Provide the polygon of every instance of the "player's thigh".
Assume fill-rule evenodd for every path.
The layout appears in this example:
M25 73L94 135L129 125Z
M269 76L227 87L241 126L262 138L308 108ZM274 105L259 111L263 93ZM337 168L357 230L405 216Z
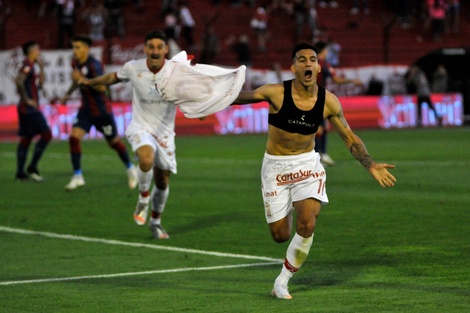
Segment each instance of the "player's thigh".
M157 142L155 138L148 132L139 126L132 123L126 128L125 135L132 148L133 152L137 153L140 148L144 146L150 146L154 155L157 148Z
M316 221L321 209L321 202L318 200L313 198L310 198L294 202L294 206L296 214L296 230L298 234L304 237L310 237L314 230L316 225Z
M83 134L79 138L83 137L83 135L89 132L93 123L91 115L87 112L83 110L79 110L73 121L72 128L72 136L79 136L81 132L77 129L79 129L83 130Z
M157 168L164 171L168 171L174 174L178 173L177 172L177 167L175 147L175 142L173 137L167 137L165 142L158 141L155 157L155 161L154 163Z
M40 112L38 112L33 115L33 123L34 131L38 134L42 134L50 131L50 128L48 123L46 119L42 113Z

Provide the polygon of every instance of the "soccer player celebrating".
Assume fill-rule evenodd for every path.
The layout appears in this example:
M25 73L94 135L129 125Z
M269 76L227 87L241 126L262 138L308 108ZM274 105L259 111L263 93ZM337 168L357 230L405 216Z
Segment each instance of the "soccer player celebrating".
M139 198L133 215L137 226L146 224L150 200L152 204L152 210L149 227L155 238L160 239L166 239L170 237L161 225L161 215L164 210L169 194L169 185L170 173L177 173L175 150L175 125L176 107L172 102L164 101L156 89L156 85L161 77L162 70L166 64L165 56L169 51L166 36L163 31L157 30L148 33L145 39L144 51L146 58L127 62L119 71L111 73L91 79L80 79L80 83L86 86L95 86L110 85L122 82L131 82L133 86L133 98L132 103L133 109L132 120L126 131L126 136L138 158L139 165L137 170L139 187ZM149 192L153 176L155 184L150 195Z
M25 58L17 76L16 81L17 89L20 96L20 101L17 108L19 119L19 131L20 141L17 150L17 164L16 179L21 180L26 180L30 177L35 181L40 182L44 179L40 174L37 167L39 161L52 137L50 128L43 114L39 109L39 91L42 87L44 80L43 62L40 57L40 48L37 42L33 41L28 41L22 47ZM40 139L36 143L32 159L27 169L29 176L24 172L29 147L33 139L36 135L40 135ZM35 69L36 63L41 71L38 74Z
M82 174L81 161L82 152L80 143L85 134L89 132L92 125L103 134L109 146L116 151L119 157L126 167L129 188L134 189L137 185L137 176L135 167L131 161L126 147L118 136L114 117L111 104L107 96L107 90L106 86L79 86L78 80L84 78L92 78L103 74L103 63L89 54L89 49L92 44L92 40L86 36L79 35L72 38L73 57L72 64L73 71L72 78L72 84L61 101L64 105L68 98L75 89L80 88L82 102L72 128L69 138L71 160L74 172L71 180L65 187L65 191L71 191L76 189L85 185L85 181Z
M294 210L296 217L295 233L287 249L286 257L281 272L274 282L272 293L278 299L291 299L288 289L288 281L302 265L306 259L312 244L316 220L322 205L328 203L326 191L326 172L320 161L320 155L315 150L314 138L320 124L325 117L337 131L350 152L382 187L392 187L397 179L387 170L395 166L383 163L376 163L369 154L363 142L350 128L343 114L342 107L336 96L317 84L317 76L321 69L316 52L310 44L297 44L293 50L291 70L296 78L277 84L264 85L253 91L241 92L235 103L243 104L264 101L269 102L268 137L261 173L263 197L266 217L272 237L278 244L290 240Z

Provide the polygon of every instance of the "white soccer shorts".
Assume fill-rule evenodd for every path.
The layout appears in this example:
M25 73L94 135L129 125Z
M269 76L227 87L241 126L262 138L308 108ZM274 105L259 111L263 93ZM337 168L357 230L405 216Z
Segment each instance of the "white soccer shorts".
M265 153L263 161L261 173L262 181L262 193L265 210L266 219L268 223L272 223L281 219L288 215L293 208L293 202L311 198L317 199L324 204L328 204L328 198L326 192L326 173L324 168L320 162L320 155L313 150L312 152L289 156L276 156Z
M174 136L167 136L161 137L152 134L136 124L131 123L126 130L125 134L128 141L131 145L132 149L135 152L139 148L146 145L151 146L155 152L155 156L154 165L158 168L164 170L168 170L175 174L177 173L177 167L175 149L175 143Z

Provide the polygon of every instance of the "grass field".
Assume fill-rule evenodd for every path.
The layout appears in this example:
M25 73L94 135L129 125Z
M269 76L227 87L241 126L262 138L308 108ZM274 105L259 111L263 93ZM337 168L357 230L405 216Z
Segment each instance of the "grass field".
M162 222L172 238L165 241L155 241L146 227L134 225L132 215L138 191L128 189L124 169L114 152L101 141L84 141L83 171L88 185L69 194L63 190L71 175L67 142L52 142L39 167L47 180L41 183L14 181L16 143L0 143L0 312L273 312L470 312L470 128L386 131L357 131L376 160L395 164L394 174L399 180L394 188L383 190L349 154L336 134L330 135L330 154L337 162L336 166L327 168L330 204L324 207L318 221L313 246L307 261L289 284L293 301L281 301L270 296L272 285L281 267L287 245L273 242L265 222L260 191L260 167L267 135L222 137L177 137L178 174L172 176L170 196Z

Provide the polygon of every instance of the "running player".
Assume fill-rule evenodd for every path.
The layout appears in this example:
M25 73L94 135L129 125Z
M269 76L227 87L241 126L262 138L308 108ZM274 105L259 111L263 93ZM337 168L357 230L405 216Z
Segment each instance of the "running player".
M40 182L45 179L40 175L37 166L39 161L52 137L50 128L43 114L39 109L39 90L43 87L44 79L43 63L40 56L40 48L37 42L33 41L27 41L22 47L25 58L17 76L16 81L17 89L20 96L20 101L17 108L19 120L19 131L20 141L17 148L17 162L16 179L21 180L26 180L30 177L35 181ZM27 169L28 176L24 171L29 147L33 139L37 134L41 137L36 143L32 159ZM35 65L39 66L39 73L36 72Z
M397 179L387 170L394 165L374 162L361 139L353 133L344 116L341 105L336 96L317 84L317 76L321 69L313 46L304 43L296 45L293 50L291 70L296 75L294 79L278 84L270 84L264 85L253 91L241 92L235 103L250 103L264 101L269 101L269 124L267 145L262 167L262 191L266 217L273 240L279 243L288 241L291 236L293 210L296 215L295 234L288 247L285 260L280 274L275 280L272 295L280 299L291 299L288 289L288 282L293 275L302 265L306 259L313 241L313 237L316 220L322 205L328 203L325 184L327 175L321 163L319 153L315 151L314 136L323 119L327 118L343 140L350 152L379 183L383 187L392 187Z
M97 130L103 134L109 146L116 151L119 157L126 167L129 188L134 189L137 185L137 178L136 169L131 161L126 147L118 136L114 117L111 104L107 96L107 88L104 86L80 86L77 81L83 77L92 78L103 74L103 67L102 62L90 55L89 50L92 44L92 40L86 36L79 35L72 38L72 45L74 57L72 61L73 74L72 75L72 84L61 101L64 105L73 91L80 87L82 103L74 122L69 138L70 151L72 164L74 173L71 180L65 187L65 191L71 191L76 189L85 185L81 165L82 150L81 149L81 141L85 134L90 131L91 126L95 126Z
M114 84L123 81L131 81L133 85L133 114L132 121L126 131L126 135L139 161L138 177L140 194L134 214L134 220L139 226L146 223L150 200L152 204L152 210L149 226L155 238L163 239L170 238L161 225L161 215L164 210L169 194L169 180L171 172L176 174L176 165L174 136L176 105L187 118L201 118L221 110L230 105L239 93L244 83L246 66L242 65L235 69L230 69L204 64L190 65L191 56L182 51L169 60L164 59L169 50L165 33L159 29L146 34L144 49L147 58L127 62L119 71L101 76L90 80L86 79L80 79L81 83L91 86ZM155 183L150 196L149 191L153 175Z
M166 63L165 55L169 52L166 35L163 31L157 30L148 33L145 39L144 51L146 58L127 62L119 71L107 74L91 79L80 79L80 83L89 86L97 86L110 85L122 82L131 82L133 86L133 96L132 103L133 109L132 120L126 131L126 136L138 158L139 164L137 172L139 187L139 198L133 215L137 226L146 224L150 200L152 204L152 211L148 226L156 239L166 239L170 237L161 224L161 215L164 210L169 194L169 182L171 173L177 174L177 168L175 150L175 126L176 106L172 103L163 100L156 89L156 84L161 77L162 70ZM150 195L149 191L153 176L155 184Z
M322 69L318 76L317 80L319 85L323 87L327 87L327 82L330 77L335 84L344 84L353 83L361 87L362 83L360 80L353 79L349 79L336 75L335 69L327 62L326 57L328 53L328 47L327 43L321 41L316 43L314 47L318 57L318 61L321 68ZM327 126L324 120L319 126L318 130L315 137L315 150L320 153L322 165L326 165L332 166L336 163L329 155L327 152L327 141L328 131Z

